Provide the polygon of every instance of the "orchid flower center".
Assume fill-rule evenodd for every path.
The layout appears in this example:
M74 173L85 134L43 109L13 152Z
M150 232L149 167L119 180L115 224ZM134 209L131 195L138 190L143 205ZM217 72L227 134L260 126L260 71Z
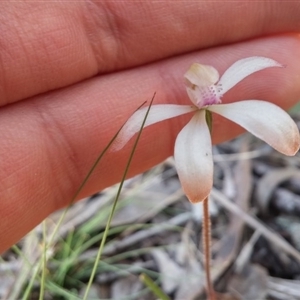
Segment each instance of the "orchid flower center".
M195 97L195 101L192 102L200 109L207 106L221 103L221 88L216 85L212 85L205 87L201 87L195 86L195 87L193 91L193 96Z
M219 78L219 74L217 70L213 67L194 63L185 74L185 82L188 95L193 104L200 109L207 106L221 103L222 91L222 85L218 84Z

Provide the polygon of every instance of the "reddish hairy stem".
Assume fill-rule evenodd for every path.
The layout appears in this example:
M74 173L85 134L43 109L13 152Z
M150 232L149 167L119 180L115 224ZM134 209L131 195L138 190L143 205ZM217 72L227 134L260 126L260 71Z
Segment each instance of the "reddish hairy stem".
M215 294L211 280L210 264L211 260L211 225L209 213L209 208L208 197L204 199L203 204L203 219L202 230L203 240L204 262L205 267L206 281L207 299L210 300L215 300Z

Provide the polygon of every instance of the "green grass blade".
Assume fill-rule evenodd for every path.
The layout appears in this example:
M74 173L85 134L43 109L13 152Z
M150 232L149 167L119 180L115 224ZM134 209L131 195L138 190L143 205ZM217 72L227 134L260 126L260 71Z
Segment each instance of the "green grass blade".
M160 299L163 300L170 300L170 299L159 287L149 276L144 273L140 275L140 279L152 292L152 293Z
M69 204L64 211L58 221L51 235L49 240L48 245L51 245L58 231L58 230L62 223L70 207L74 202L87 182L99 163L103 157L117 137L122 128L123 128L124 124L123 124L104 149L97 158L95 162L85 177L83 181L75 193L71 200ZM41 259L35 268L29 283L26 288L22 297L22 300L26 300L29 299L29 296L33 286L35 280L39 273L40 269L42 265L42 261ZM137 108L137 110L145 104L145 102ZM47 253L47 246L45 243L45 250Z
M40 282L40 291L39 300L43 300L44 298L45 285L46 273L47 264L46 241L46 223L44 220L42 225L43 231L43 238L44 244L42 256L42 274Z
M154 93L149 106L145 115L145 117L141 125L140 130L138 134L131 152L124 172L118 189L117 194L110 213L104 232L97 255L91 275L84 295L83 300L87 300L89 291L90 289L95 276L96 275L97 267L101 258L102 253L106 240L110 226L121 192L125 180L127 175L138 143L148 116L156 93Z
M78 196L96 168L103 157L117 137L122 128L123 128L124 124L121 127L110 141L106 146L99 156L97 158L95 162L92 166L88 173L75 193L70 202L68 206L60 218L50 238L50 242L48 243L51 243L57 233L58 230L70 207L74 202ZM145 102L138 108L138 109L145 104Z

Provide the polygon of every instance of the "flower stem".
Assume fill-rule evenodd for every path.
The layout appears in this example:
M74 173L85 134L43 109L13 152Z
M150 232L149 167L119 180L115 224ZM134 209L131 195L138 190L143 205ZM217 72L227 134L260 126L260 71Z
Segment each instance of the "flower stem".
M210 300L215 300L215 294L212 283L211 278L210 266L211 258L211 225L209 213L209 208L208 197L204 199L203 204L203 219L202 230L203 240L204 262L205 267L206 281L207 299Z

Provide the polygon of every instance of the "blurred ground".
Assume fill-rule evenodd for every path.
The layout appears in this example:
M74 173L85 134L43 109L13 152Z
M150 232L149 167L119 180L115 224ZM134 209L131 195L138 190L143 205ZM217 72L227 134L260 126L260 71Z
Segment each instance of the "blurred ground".
M250 299L295 300L300 298L300 156L286 157L281 155L249 134L245 134L237 139L214 148L215 171L214 178L214 187L210 200L210 212L212 223L212 237L213 259L211 266L215 288L219 294L219 299ZM143 273L148 274L172 300L205 299L204 288L203 255L201 249L201 234L202 204L191 205L181 190L172 158L146 173L126 181L103 254L103 258L98 268L96 278L89 295L89 299L112 299L119 300L128 299L151 300L157 299L143 284L139 277ZM0 262L0 299L39 299L40 272L34 277L38 265L42 260L46 269L45 292L43 299L81 299L90 274L117 187L112 187L97 195L73 205L68 211L56 237L44 252L44 246L53 232L55 225L63 211L53 214L41 225L34 230L19 243L3 255Z

